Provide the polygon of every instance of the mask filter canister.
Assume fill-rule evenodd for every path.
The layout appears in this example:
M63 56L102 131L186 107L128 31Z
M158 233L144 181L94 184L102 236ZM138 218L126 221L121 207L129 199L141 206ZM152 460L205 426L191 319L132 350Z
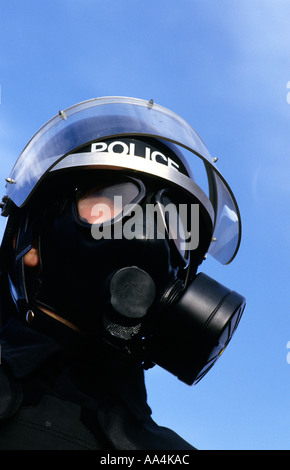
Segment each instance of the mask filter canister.
M199 273L181 296L177 302L170 306L165 307L160 314L156 327L147 345L147 353L152 361L170 372L189 385L195 384L200 381L214 364L230 341L238 325L246 303L244 297L224 286L203 273Z

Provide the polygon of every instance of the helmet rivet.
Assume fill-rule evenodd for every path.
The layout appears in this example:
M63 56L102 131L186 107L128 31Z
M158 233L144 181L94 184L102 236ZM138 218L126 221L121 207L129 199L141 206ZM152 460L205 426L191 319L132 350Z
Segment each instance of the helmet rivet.
M62 119L66 120L66 113L64 111L60 110L59 113L59 115Z
M32 310L28 310L26 314L26 320L29 325L32 321L34 317L35 316L33 311Z
M17 182L15 180L9 177L5 178L5 181L10 184L14 184Z
M154 104L154 100L152 99L149 100L147 105L150 110L152 108Z

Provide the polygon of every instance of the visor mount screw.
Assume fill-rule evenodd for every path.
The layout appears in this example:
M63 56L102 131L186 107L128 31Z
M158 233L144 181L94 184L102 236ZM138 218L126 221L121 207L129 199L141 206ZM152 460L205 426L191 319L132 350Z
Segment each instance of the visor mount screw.
M14 184L17 182L15 180L9 177L5 179L6 182L10 184Z
M59 116L63 119L66 120L66 115L64 111L60 110L59 112Z
M26 314L26 321L29 325L31 323L34 318L34 316L35 316L33 311L32 310L28 310Z
M212 242L218 241L217 240L217 238L216 237L212 237Z
M218 157L214 157L212 160L214 164L215 163L218 161Z
M148 100L148 109L151 109L152 108L154 104L154 100L152 99L151 98L149 102Z

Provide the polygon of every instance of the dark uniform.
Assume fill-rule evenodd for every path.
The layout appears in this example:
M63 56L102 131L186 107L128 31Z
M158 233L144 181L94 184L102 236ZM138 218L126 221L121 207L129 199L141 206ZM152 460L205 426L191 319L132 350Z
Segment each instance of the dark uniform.
M164 427L159 426L151 419L151 411L147 403L142 365L124 362L116 355L97 344L88 346L77 333L54 319L42 316L35 318L33 329L16 318L11 318L1 332L0 339L1 343L2 361L0 369L0 450L115 450L162 449L190 450L195 449L172 431Z

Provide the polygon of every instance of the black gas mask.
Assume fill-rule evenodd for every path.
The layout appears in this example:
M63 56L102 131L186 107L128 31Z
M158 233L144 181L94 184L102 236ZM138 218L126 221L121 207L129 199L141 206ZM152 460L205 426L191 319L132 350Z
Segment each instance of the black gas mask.
M195 198L186 196L169 185L165 186L150 179L103 172L91 172L78 179L78 184L73 184L63 197L58 196L43 212L37 224L40 228L39 237L40 271L29 285L32 311L35 306L54 312L78 327L82 333L90 337L96 334L104 341L124 354L138 358L146 367L158 364L189 384L196 383L214 363L228 343L238 323L244 307L244 299L240 296L201 273L196 275L197 269L203 258L211 239L211 225L207 214ZM27 234L21 238L27 241Z
M35 302L60 314L84 331L91 331L101 326L101 317L100 312L104 312L112 294L112 287L122 282L116 274L122 269L126 269L128 273L138 270L139 275L137 284L144 285L144 292L139 298L139 305L125 307L132 311L132 316L145 317L150 306L160 302L169 285L176 282L185 282L192 267L191 256L195 261L197 267L209 242L211 234L207 227L209 222L208 218L194 198L186 198L169 185L161 187L160 183L117 173L94 172L85 176L63 198L59 198L44 211L38 224L40 228L39 241L40 273L33 289ZM150 286L148 293L145 289L146 281L150 277ZM200 226L202 226L204 235L199 244ZM116 302L114 309L119 314ZM191 254L196 250L195 259ZM188 232L187 225L193 228ZM144 302L144 309L140 307Z

